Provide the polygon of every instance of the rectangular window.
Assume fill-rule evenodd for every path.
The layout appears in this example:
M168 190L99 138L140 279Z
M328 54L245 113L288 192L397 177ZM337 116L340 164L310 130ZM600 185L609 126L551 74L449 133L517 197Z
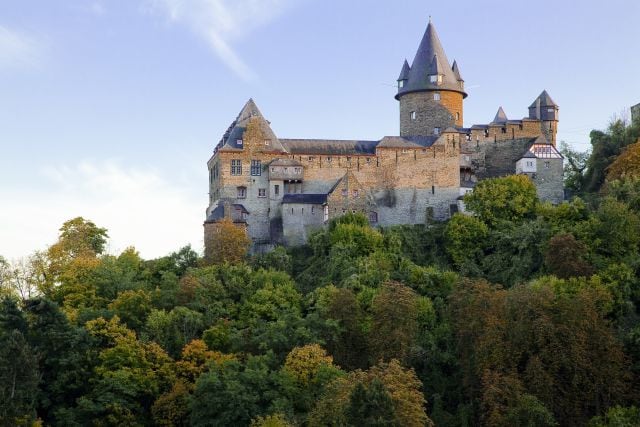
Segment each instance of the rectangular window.
M351 157L349 156L347 156L346 160L348 161L346 162L351 162Z
M232 159L231 162L231 175L242 175L242 161L238 159Z
M415 120L417 119L417 115L416 111L412 111L411 110L410 115L411 120Z
M433 132L434 135L439 135L441 131L440 127L434 127Z
M548 169L549 167L550 169L550 162L546 161L545 163L544 161L544 167Z
M433 96L434 101L439 101L441 100L441 96L440 93L434 93Z
M261 161L259 160L251 160L251 175L254 176L260 176L261 174Z
M259 189L258 190L258 197L262 198L266 197L266 189L262 188L261 188Z
M237 198L242 199L246 198L246 187L237 187Z
M326 161L327 159L327 162L332 162L332 157L327 157Z
M348 190L346 189L342 189L342 195L343 197L347 197L348 195Z
M366 163L369 164L371 163L371 159L369 156L366 160Z
M243 140L241 139L237 139L237 141L236 142L239 147L243 147Z
M359 195L359 190L353 190L353 195L354 197L358 197Z
M275 184L277 185L274 185L274 193L275 195L279 195L279 185Z
M271 144L271 140L269 139L265 139L264 141L264 145L266 146L270 146Z
M309 156L308 159L309 163L310 162L314 161L314 157L313 156Z
M398 83L398 88L403 88L404 86L404 80L399 80Z

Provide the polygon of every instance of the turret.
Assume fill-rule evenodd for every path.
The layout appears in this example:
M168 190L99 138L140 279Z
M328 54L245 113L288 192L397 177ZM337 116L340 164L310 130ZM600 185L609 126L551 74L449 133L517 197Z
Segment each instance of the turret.
M559 112L559 108L549 95L545 89L534 101L529 107L529 119L540 120L541 122L541 130L550 142L555 146L556 144L556 137Z
M467 95L464 91L464 84L457 62L450 66L434 26L430 20L411 66L405 61L398 82L398 92L395 97L400 103L400 136L422 136L433 135L440 130L450 127L463 127L463 100Z

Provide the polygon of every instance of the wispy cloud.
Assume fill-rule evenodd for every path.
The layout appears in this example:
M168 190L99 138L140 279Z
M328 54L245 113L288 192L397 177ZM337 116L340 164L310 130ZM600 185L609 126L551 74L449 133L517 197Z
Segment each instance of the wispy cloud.
M109 248L111 253L118 253L128 246L135 246L145 258L163 256L188 243L196 250L202 250L202 225L207 198L203 191L198 192L199 186L188 185L182 186L150 169L126 168L114 162L92 162L86 161L77 165L49 167L42 172L46 188L12 190L0 187L0 200L10 200L0 211L0 254L8 258L21 257L55 242L59 227L67 220L78 216L82 216L109 230Z
M284 12L287 8L293 4L293 0L146 0L151 9L163 13L170 22L184 24L199 36L205 39L220 59L238 75L246 80L252 80L256 78L255 74L236 52L232 46L232 42L239 40L249 35L257 28L268 23Z
M40 45L34 38L24 33L13 30L5 26L0 25L0 69L5 68L10 68L32 66L39 62L41 52Z

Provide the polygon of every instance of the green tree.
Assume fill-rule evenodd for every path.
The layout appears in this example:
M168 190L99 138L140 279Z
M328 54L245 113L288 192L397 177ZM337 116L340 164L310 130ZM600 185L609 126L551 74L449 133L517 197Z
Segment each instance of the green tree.
M512 175L506 177L487 179L480 181L471 193L467 193L464 197L465 206L489 226L494 226L501 221L510 221L517 222L534 216L538 201L535 185L526 175Z
M39 378L37 357L25 337L28 332L26 319L23 314L18 308L16 301L10 298L3 298L0 302L0 425L6 426L17 425L28 425L35 420Z
M351 394L349 400L349 404L346 410L346 417L349 426L395 426L395 413L393 403L389 394L380 380L376 378L366 387L361 383L357 384Z
M478 218L462 214L456 213L447 224L445 229L446 243L446 250L451 259L456 267L466 270L473 270L473 266L478 265L484 254L483 248L486 246L486 239L489 234L488 226Z

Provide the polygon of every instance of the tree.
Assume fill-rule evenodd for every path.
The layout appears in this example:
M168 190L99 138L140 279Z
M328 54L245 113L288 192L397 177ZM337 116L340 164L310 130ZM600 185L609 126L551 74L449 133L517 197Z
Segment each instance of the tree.
M479 219L475 217L462 214L456 213L447 224L445 229L446 243L446 250L451 259L456 267L461 268L467 267L478 264L484 254L483 248L486 244L485 240L489 233L487 225Z
M533 217L538 201L535 185L526 175L513 175L505 177L481 180L471 192L466 194L464 198L465 206L489 226L495 226L498 221L512 221L516 222Z
M385 283L378 294L374 299L372 306L373 322L370 334L370 341L373 349L372 353L375 360L389 360L393 358L401 360L406 360L409 354L410 348L417 332L418 302L417 296L412 289L400 283L394 282Z
M613 119L609 124L606 131L593 130L590 134L592 148L591 153L586 163L587 167L584 175L582 188L587 192L595 193L599 191L606 178L607 169L616 159L625 147L637 142L638 137L640 137L640 126L629 126L626 120L618 119Z
M581 152L574 150L565 142L561 140L560 145L560 151L566 160L564 167L564 187L576 193L581 193L584 178L582 177L587 166L587 161L590 154L589 152Z
M618 406L610 407L604 416L597 416L590 420L588 427L632 427L640 425L640 409L635 406L626 407Z
M244 260L246 256L251 243L246 231L242 224L237 225L229 218L223 218L215 224L211 236L208 237L206 246L205 261L209 263L220 264L227 262L232 264L236 264Z
M432 421L425 412L425 399L420 389L422 385L412 369L406 369L395 359L387 363L381 363L364 372L359 370L351 372L345 377L339 377L330 383L309 416L308 422L309 426L320 426L327 425L327 420L331 420L331 425L346 425L349 417L348 411L351 404L354 391L360 383L366 391L374 381L379 381L390 398L393 406L393 419L391 425L413 427L434 426ZM364 393L360 390L354 400L354 405L351 410L362 413L362 407L367 408L368 404L363 405L368 393ZM385 398L381 395L381 387L376 386L375 396L382 404ZM385 411L384 415L389 415L389 411Z
M349 426L393 426L395 419L395 413L392 400L389 394L380 380L376 378L366 388L361 382L356 385L350 396L349 403L346 409L346 418Z
M151 296L147 291L141 290L128 290L120 293L116 299L111 302L108 306L128 327L134 330L140 331L145 322L148 315L152 311Z
M590 276L593 272L593 268L585 260L588 248L584 243L577 241L573 235L568 233L554 235L549 241L545 256L545 264L551 273L560 278L565 278L581 276Z
M557 292L549 285L517 286L507 291L479 281L464 281L451 297L451 314L455 327L467 398L478 399L482 396L495 403L484 408L495 408L498 402L505 408L499 412L504 415L518 406L521 398L527 394L533 396L551 412L560 425L583 425L591 417L606 407L624 400L629 386L627 363L621 344L616 338L602 310L602 293L587 286L572 293ZM487 394L496 381L481 381L488 371L508 381L499 391L513 397L505 399L499 394ZM482 418L490 417L491 413L479 412Z
M606 171L606 180L609 181L620 179L636 178L640 176L640 140L639 142L626 146L621 153L611 164Z
M192 426L223 426L248 425L255 417L277 412L286 412L289 408L289 404L279 391L277 386L280 382L280 375L278 371L273 370L273 358L269 356L249 356L244 364L235 360L212 366L210 370L199 377L190 405Z
M27 323L22 312L18 308L15 300L8 298L3 298L0 302L0 425L28 425L36 419L36 405L39 392L38 386L39 380L38 361L35 353L25 338L27 331Z

